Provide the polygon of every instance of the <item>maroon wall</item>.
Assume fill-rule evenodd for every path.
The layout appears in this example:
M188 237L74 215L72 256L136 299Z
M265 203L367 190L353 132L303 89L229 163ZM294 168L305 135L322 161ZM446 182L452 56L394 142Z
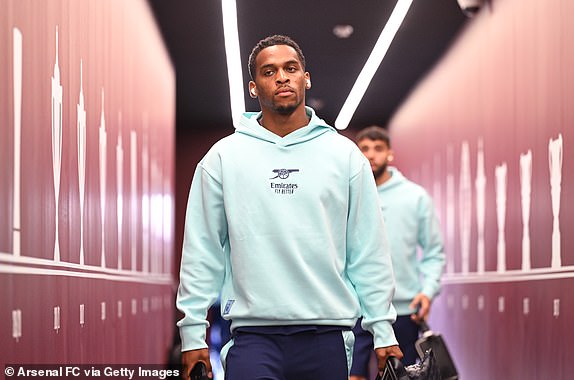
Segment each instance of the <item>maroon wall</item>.
M179 277L179 270L181 258L186 210L189 192L193 176L197 165L213 144L222 138L235 132L231 119L228 126L215 125L211 126L207 125L191 125L178 131L176 146L176 187L175 210L175 252L177 253L175 264L175 274Z
M572 321L574 306L571 290L574 285L574 236L571 232L574 221L574 178L569 174L574 168L574 152L571 148L574 86L574 26L570 21L574 15L574 2L567 0L493 0L469 25L446 56L410 96L390 124L398 165L410 177L424 185L432 193L438 207L445 235L448 260L443 292L436 302L431 324L447 338L463 379L565 379L574 374Z
M145 0L102 0L94 1L56 0L4 0L0 14L0 208L0 363L7 363L165 363L174 330L174 155L175 75L152 15Z

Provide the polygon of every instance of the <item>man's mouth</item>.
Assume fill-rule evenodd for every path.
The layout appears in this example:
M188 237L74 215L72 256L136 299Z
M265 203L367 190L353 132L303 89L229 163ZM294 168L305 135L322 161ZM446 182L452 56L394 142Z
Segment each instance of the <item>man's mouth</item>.
M275 94L279 96L287 96L293 93L294 93L293 89L292 89L288 87L283 87L279 89L278 89Z

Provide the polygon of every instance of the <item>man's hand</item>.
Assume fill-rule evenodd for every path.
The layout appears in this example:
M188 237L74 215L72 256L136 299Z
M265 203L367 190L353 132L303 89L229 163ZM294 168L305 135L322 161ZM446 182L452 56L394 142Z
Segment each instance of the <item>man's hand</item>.
M411 319L416 322L421 322L419 321L425 320L426 321L430 312L431 300L424 294L419 292L414 298L409 307L414 310L417 310L417 312L411 315Z
M389 356L393 356L400 360L403 358L403 354L398 345L393 345L395 346L381 347L375 349L375 353L378 361L378 369L380 374L382 375L386 364L386 362Z
M203 362L205 365L207 370L208 376L211 380L213 378L212 369L210 361L209 352L207 348L202 349L193 350L182 352L182 380L189 380L189 373L198 362Z

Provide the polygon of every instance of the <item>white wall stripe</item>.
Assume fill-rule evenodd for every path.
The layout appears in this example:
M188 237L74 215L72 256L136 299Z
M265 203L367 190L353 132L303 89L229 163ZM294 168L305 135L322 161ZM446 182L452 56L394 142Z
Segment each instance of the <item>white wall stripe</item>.
M556 269L548 268L536 268L526 272L519 270L507 270L504 272L488 271L480 274L476 273L462 274L445 274L442 279L443 285L470 283L490 283L507 282L530 281L546 280L568 278L574 278L574 266L565 266Z
M162 274L154 274L135 272L128 270L121 270L110 268L102 268L98 266L81 265L72 263L61 262L55 262L51 260L21 256L16 257L8 253L0 253L0 273L21 274L48 275L56 275L70 277L101 279L116 281L134 282L156 284L174 285L175 281L171 274L166 273Z

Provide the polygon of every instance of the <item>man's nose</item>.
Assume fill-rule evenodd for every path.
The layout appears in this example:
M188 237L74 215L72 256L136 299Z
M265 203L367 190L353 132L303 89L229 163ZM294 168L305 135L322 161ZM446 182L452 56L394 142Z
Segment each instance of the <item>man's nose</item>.
M277 73L276 78L277 83L285 83L289 81L289 79L284 70L280 69Z

